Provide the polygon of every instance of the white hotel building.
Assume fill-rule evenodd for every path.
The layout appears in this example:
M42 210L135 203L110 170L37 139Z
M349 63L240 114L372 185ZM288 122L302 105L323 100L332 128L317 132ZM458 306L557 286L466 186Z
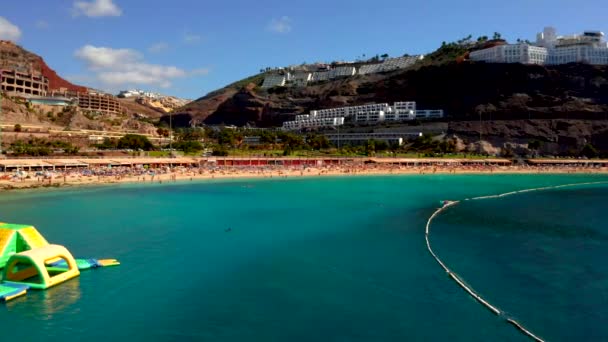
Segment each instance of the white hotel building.
M346 118L353 118L355 123L371 123L405 121L409 121L417 119L434 119L443 118L444 114L443 110L416 110L416 102L409 101L407 102L395 102L392 107L388 103L370 104L358 106L342 107L311 111L310 114L297 115L294 121L284 122L283 129L290 130L297 130L305 128L332 127L343 125Z
M476 61L482 61L490 63L511 63L534 64L545 64L547 60L548 54L547 49L543 47L532 46L527 44L512 44L508 45L501 45L481 50L474 51L470 53L470 59Z
M305 128L335 127L339 126L344 125L344 117L337 117L335 118L313 119L304 119L297 121L292 121L284 122L282 128L285 130L299 130Z
M557 36L555 29L549 27L537 35L536 46L525 44L512 44L497 46L491 48L470 52L470 59L476 61L482 61L490 63L507 63L540 64L554 65L572 63L585 63L595 65L608 65L608 44L604 40L604 33L597 31L587 31L580 35L562 36Z

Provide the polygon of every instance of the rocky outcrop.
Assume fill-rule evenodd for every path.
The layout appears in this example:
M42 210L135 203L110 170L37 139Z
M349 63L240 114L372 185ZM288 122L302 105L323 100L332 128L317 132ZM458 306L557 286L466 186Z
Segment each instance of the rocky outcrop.
M450 120L474 120L480 116L492 120L564 118L575 119L603 119L608 109L608 68L581 64L546 66L512 64L460 63L453 62L444 64L424 66L410 71L360 76L313 85L303 88L276 88L263 91L255 83L241 89L227 88L215 92L192 103L176 112L189 114L192 119L209 123L221 123L241 125L252 121L259 126L270 126L292 119L294 115L316 109L375 102L416 101L421 109L444 109Z
M538 153L544 155L576 155L585 145L590 144L601 152L608 152L608 120L594 120L548 119L546 120L511 120L489 121L457 121L449 123L448 134L448 139L456 139L459 150L479 151L479 142L482 138L482 150L489 154L499 154L506 149L510 149L519 154ZM532 150L528 148L529 143L537 141L539 147Z

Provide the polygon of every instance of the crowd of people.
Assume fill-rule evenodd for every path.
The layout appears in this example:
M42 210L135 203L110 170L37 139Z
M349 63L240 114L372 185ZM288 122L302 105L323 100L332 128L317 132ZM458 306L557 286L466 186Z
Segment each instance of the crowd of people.
M128 166L112 167L77 168L54 171L47 170L39 171L31 171L19 170L0 173L0 188L31 187L47 185L78 184L96 184L126 182L163 182L183 180L226 178L261 178L336 175L395 174L430 174L485 173L607 173L608 168L576 165L542 166L520 165L494 165L481 163L475 164L445 163L439 163L420 165L403 165L388 163L359 163L286 166L281 165L247 166L219 166L212 164L208 164L200 166L181 166L173 167L165 166L153 168L141 166L127 167Z

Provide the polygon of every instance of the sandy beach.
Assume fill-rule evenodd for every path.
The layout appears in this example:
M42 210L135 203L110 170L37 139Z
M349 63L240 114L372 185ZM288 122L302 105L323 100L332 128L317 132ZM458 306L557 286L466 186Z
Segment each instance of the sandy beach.
M23 189L94 185L105 185L127 183L138 183L145 184L220 179L286 178L335 176L396 175L453 174L588 174L608 174L608 167L552 166L506 166L484 165L447 165L409 166L386 164L369 164L360 163L348 165L308 166L247 166L163 167L152 169L125 167L85 169L76 169L50 172L46 171L17 171L0 173L0 191Z

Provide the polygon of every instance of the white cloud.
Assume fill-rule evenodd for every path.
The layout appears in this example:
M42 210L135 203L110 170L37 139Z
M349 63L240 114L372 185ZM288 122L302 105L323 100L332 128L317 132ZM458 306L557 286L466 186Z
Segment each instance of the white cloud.
M268 30L272 32L283 34L289 33L292 29L292 20L287 16L283 16L281 17L272 19L268 26L267 27Z
M104 47L97 47L90 45L86 45L75 52L76 57L86 62L91 70L97 70L107 68L115 68L122 65L129 65L139 61L144 57L138 52L131 49L116 49Z
M75 56L83 61L87 64L88 69L96 73L96 78L102 83L109 86L126 85L147 85L165 87L170 87L172 79L183 78L188 76L203 75L208 73L208 69L196 69L189 72L174 66L168 66L148 63L144 61L143 55L137 51L130 49L116 49L105 47L97 47L90 45L86 45L75 52Z
M35 24L36 28L44 30L49 28L49 25L47 21L42 20L38 20Z
M72 11L74 16L84 15L88 17L120 16L122 15L122 11L117 5L112 2L114 0L93 0L91 1L76 1L74 2Z
M15 25L10 22L6 19L2 17L0 17L0 39L15 41L18 41L21 37L22 33L20 29Z
M184 42L189 44L193 44L197 43L201 41L201 36L196 34L188 33L186 33L183 38Z
M160 53L169 49L169 45L167 43L163 42L159 42L152 45L148 48L148 51L151 53Z

